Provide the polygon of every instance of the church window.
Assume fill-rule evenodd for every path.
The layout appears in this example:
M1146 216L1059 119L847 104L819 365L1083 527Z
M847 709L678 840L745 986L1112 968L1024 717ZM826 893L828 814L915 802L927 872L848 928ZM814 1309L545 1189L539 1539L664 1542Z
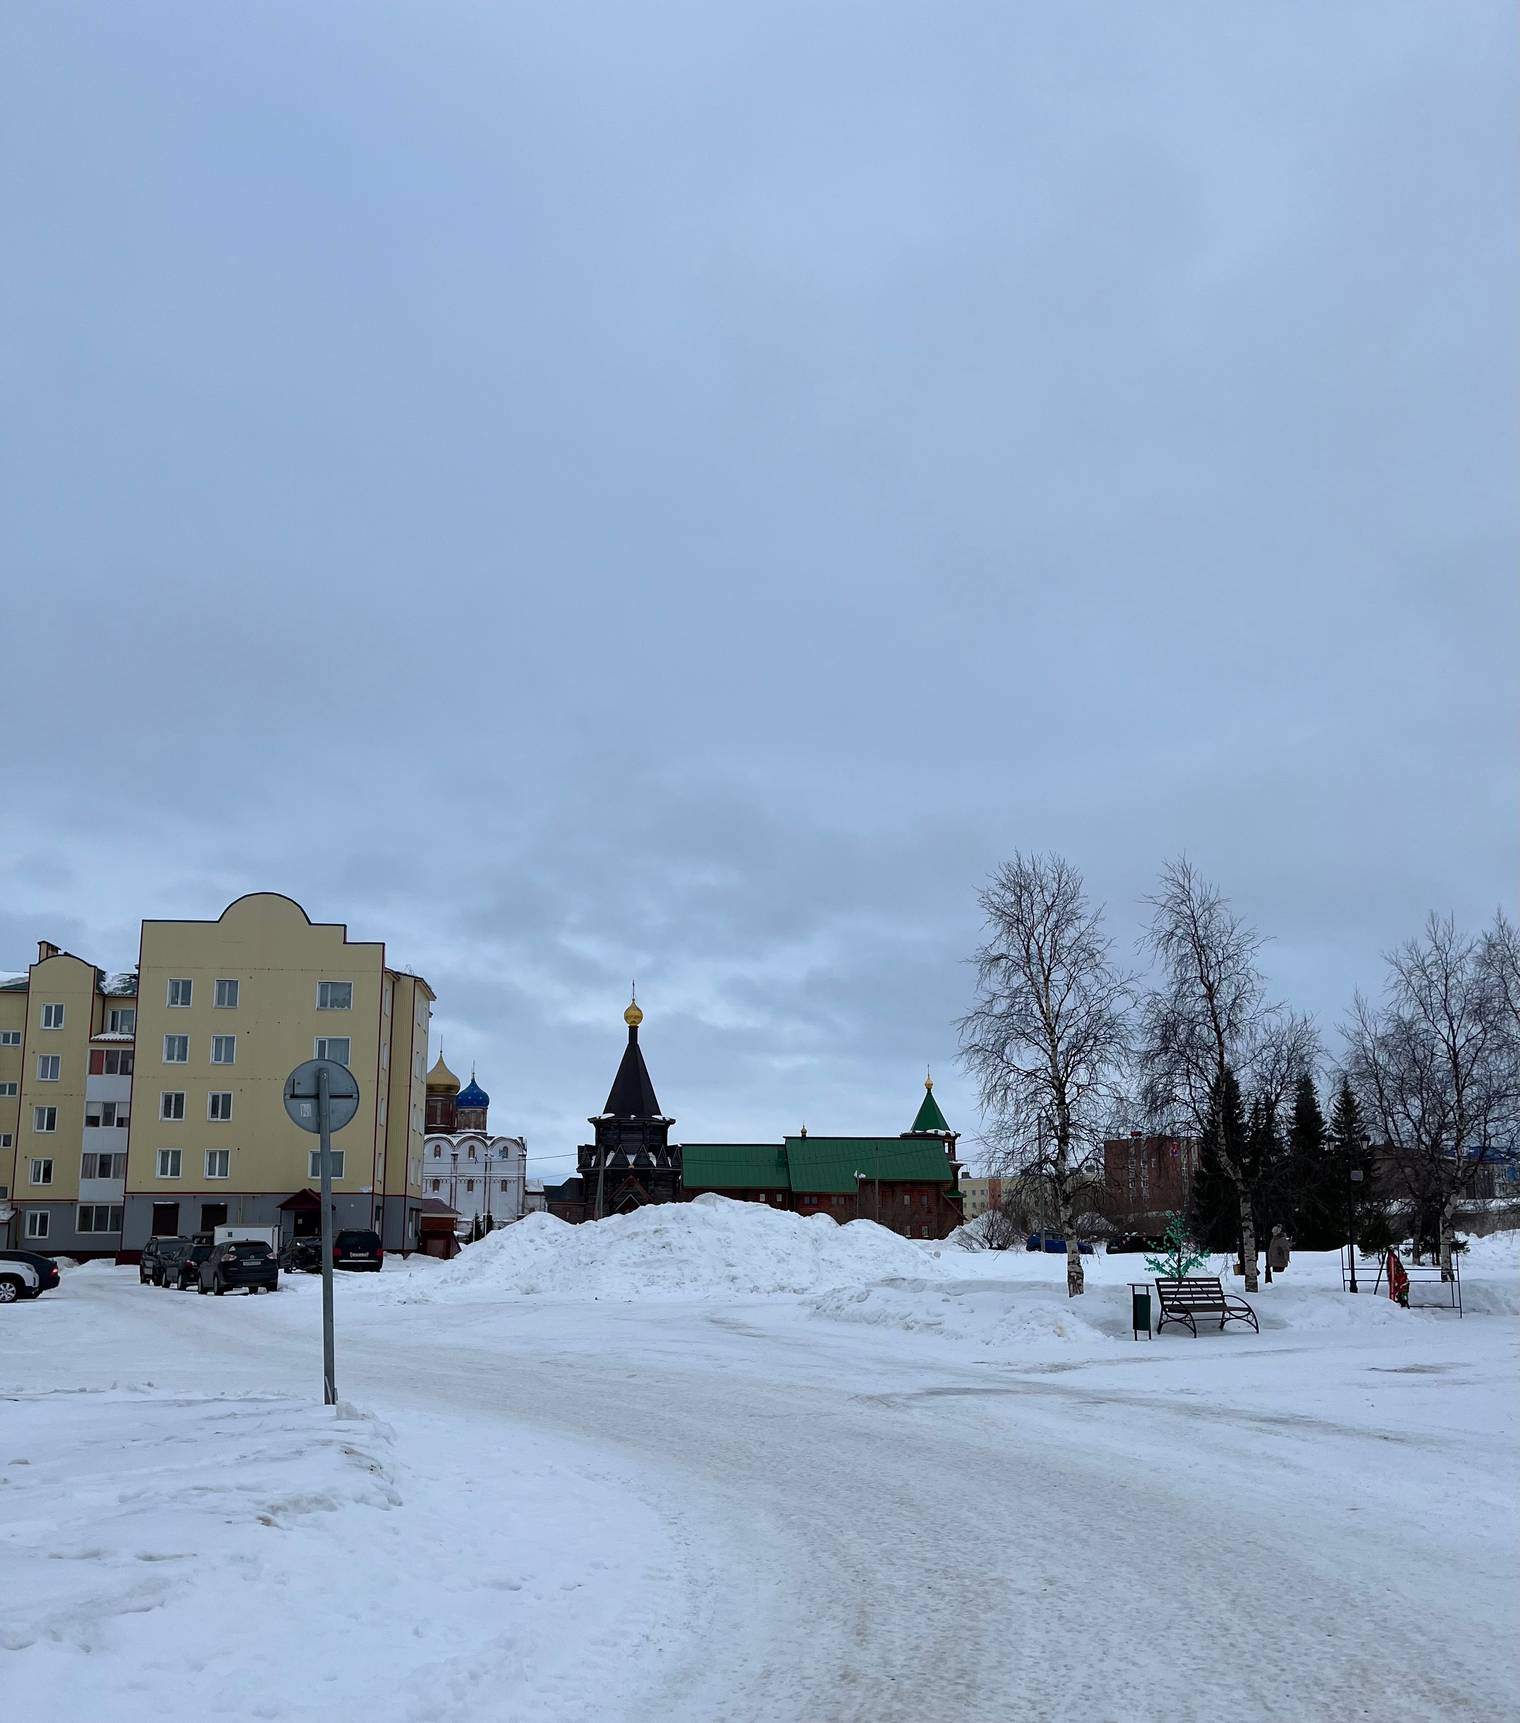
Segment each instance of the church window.
M434 1192L438 1192L441 1188L441 1180L437 1178L431 1179L431 1188Z
M434 1150L434 1158L437 1159L441 1158L441 1145L435 1145Z

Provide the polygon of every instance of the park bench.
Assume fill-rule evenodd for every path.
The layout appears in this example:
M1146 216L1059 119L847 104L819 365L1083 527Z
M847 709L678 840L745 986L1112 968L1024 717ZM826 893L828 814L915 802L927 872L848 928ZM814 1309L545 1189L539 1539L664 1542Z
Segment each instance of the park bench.
M1196 1317L1218 1315L1220 1330L1229 1320L1247 1321L1255 1332L1260 1332L1255 1312L1243 1298L1225 1293L1219 1277L1190 1277L1179 1280L1159 1278L1155 1281L1161 1314L1157 1326L1158 1333L1170 1322L1185 1323L1196 1338Z

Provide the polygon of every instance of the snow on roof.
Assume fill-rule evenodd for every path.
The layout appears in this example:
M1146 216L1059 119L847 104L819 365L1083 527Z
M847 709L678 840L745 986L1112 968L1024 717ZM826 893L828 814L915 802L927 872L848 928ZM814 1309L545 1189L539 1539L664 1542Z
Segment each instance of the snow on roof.
M102 981L101 992L108 996L135 996L139 989L138 974L134 972L119 972Z
M114 1044L135 1042L135 1035L129 1031L102 1031L90 1037L91 1044L104 1043L110 1043Z

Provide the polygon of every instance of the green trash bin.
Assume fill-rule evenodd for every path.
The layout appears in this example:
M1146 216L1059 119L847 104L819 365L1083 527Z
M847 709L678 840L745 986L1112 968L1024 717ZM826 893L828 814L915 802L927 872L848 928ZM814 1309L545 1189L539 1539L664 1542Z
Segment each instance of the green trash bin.
M1132 1338L1137 1340L1142 1331L1151 1339L1151 1292L1149 1286L1143 1283L1131 1283L1132 1301Z

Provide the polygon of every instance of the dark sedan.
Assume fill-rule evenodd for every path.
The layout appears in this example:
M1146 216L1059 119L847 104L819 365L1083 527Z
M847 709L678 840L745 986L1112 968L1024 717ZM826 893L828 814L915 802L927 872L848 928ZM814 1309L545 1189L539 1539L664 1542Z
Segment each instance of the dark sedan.
M280 1267L289 1272L295 1271L320 1272L322 1265L322 1244L320 1234L291 1239L281 1250L279 1258Z
M144 1246L139 1261L139 1284L167 1285L172 1278L178 1264L190 1247L191 1241L186 1237L178 1235L152 1236Z
M233 1240L214 1246L199 1267L198 1291L202 1294L213 1293L219 1296L230 1290L242 1289L250 1293L276 1290L278 1286L278 1262L269 1244L256 1240Z
M25 1288L17 1296L31 1298L40 1296L42 1292L57 1288L60 1283L60 1273L55 1260L42 1254L23 1250L0 1249L0 1262L12 1261L26 1264L38 1274L38 1283L35 1288Z
M166 1270L159 1284L168 1289L183 1291L198 1283L200 1267L210 1256L214 1247L209 1241L187 1242L185 1249Z

